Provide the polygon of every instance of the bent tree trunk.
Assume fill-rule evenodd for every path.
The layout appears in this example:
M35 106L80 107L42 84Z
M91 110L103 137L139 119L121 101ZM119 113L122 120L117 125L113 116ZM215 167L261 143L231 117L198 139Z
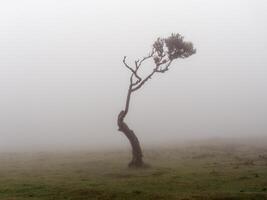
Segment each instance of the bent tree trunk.
M142 151L139 141L135 134L128 126L124 121L125 115L126 117L126 113L125 111L121 111L118 116L118 125L119 129L118 130L124 133L124 134L128 139L131 145L132 149L132 159L130 163L127 165L131 168L139 168L144 166Z

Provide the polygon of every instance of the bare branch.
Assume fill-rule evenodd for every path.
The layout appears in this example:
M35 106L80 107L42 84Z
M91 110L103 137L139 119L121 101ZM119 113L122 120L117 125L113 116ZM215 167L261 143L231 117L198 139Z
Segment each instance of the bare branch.
M123 61L123 62L127 69L128 68L132 73L136 73L135 72L126 62L126 56L124 56Z
M140 61L139 59L135 61L135 64L137 69L141 66L144 61L150 58L154 55L155 51L153 48L152 51L148 54L150 55L143 57Z
M126 67L127 68L133 73L140 83L141 79L141 78L142 77L138 76L137 71L137 69L135 70L130 67L126 62L126 56L124 56L123 61L123 62Z
M154 74L154 73L159 72L159 73L163 73L169 70L169 66L171 65L172 61L171 59L170 61L166 61L168 62L164 68L163 69L159 69L159 67L163 64L167 62L165 62L160 64L156 66L150 74L144 79L140 82L140 84L130 90L133 92L139 89L150 79L151 79Z
M137 90L143 86L145 82L146 82L153 76L156 71L156 67L146 78L141 81L139 85L138 85L134 88L131 89L132 93L133 92Z

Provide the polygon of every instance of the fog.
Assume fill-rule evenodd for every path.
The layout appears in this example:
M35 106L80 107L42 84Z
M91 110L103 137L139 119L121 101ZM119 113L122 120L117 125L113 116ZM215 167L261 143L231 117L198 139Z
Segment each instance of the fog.
M143 146L148 145L182 141L194 138L222 138L267 136L266 116L267 106L267 68L267 49L267 27L266 18L267 2L263 0L252 1L248 0L201 0L159 1L91 0L45 0L12 0L0 2L0 124L0 150L65 149L118 147L128 147L128 141L122 133L117 131L117 115L124 107L130 73L123 65L122 60L125 55L129 64L133 64L135 60L148 54L156 37L167 37L173 32L183 34L186 40L193 41L198 53L189 58L175 61L167 73L156 75L132 96L129 114L126 120L138 136Z

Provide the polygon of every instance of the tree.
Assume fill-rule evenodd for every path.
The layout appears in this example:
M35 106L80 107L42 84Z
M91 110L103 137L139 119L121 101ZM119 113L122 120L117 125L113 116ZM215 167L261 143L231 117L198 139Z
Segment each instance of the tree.
M153 43L152 50L149 55L139 60L135 60L134 67L127 64L125 55L123 59L123 63L127 69L129 69L131 73L130 77L130 81L127 94L125 108L119 113L117 123L119 128L118 130L124 133L128 139L131 145L132 149L132 159L128 166L133 167L139 168L144 166L142 150L138 139L133 130L130 129L124 120L129 110L131 95L138 90L142 88L143 85L157 73L163 73L169 70L170 65L172 64L175 59L182 58L186 58L196 53L196 50L191 42L184 41L184 37L179 34L173 34L166 38L159 38ZM139 72L143 63L150 59L154 59L154 65L153 70L145 77L140 77Z

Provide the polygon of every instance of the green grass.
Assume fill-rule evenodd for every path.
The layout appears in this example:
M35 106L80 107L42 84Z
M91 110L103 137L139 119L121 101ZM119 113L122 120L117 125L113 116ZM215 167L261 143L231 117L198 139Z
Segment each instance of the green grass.
M129 152L118 151L116 152L107 152L45 153L36 153L32 154L26 153L4 153L0 154L0 200L87 200L109 200L113 199L124 200L132 199L141 200L173 199L188 200L192 199L201 200L211 199L212 200L233 200L242 199L247 200L251 199L258 200L267 199L267 148L263 148L239 145L237 146L222 144L215 145L204 145L155 149L147 149L145 152L145 160L153 167L146 169L135 170L126 168L129 158Z

